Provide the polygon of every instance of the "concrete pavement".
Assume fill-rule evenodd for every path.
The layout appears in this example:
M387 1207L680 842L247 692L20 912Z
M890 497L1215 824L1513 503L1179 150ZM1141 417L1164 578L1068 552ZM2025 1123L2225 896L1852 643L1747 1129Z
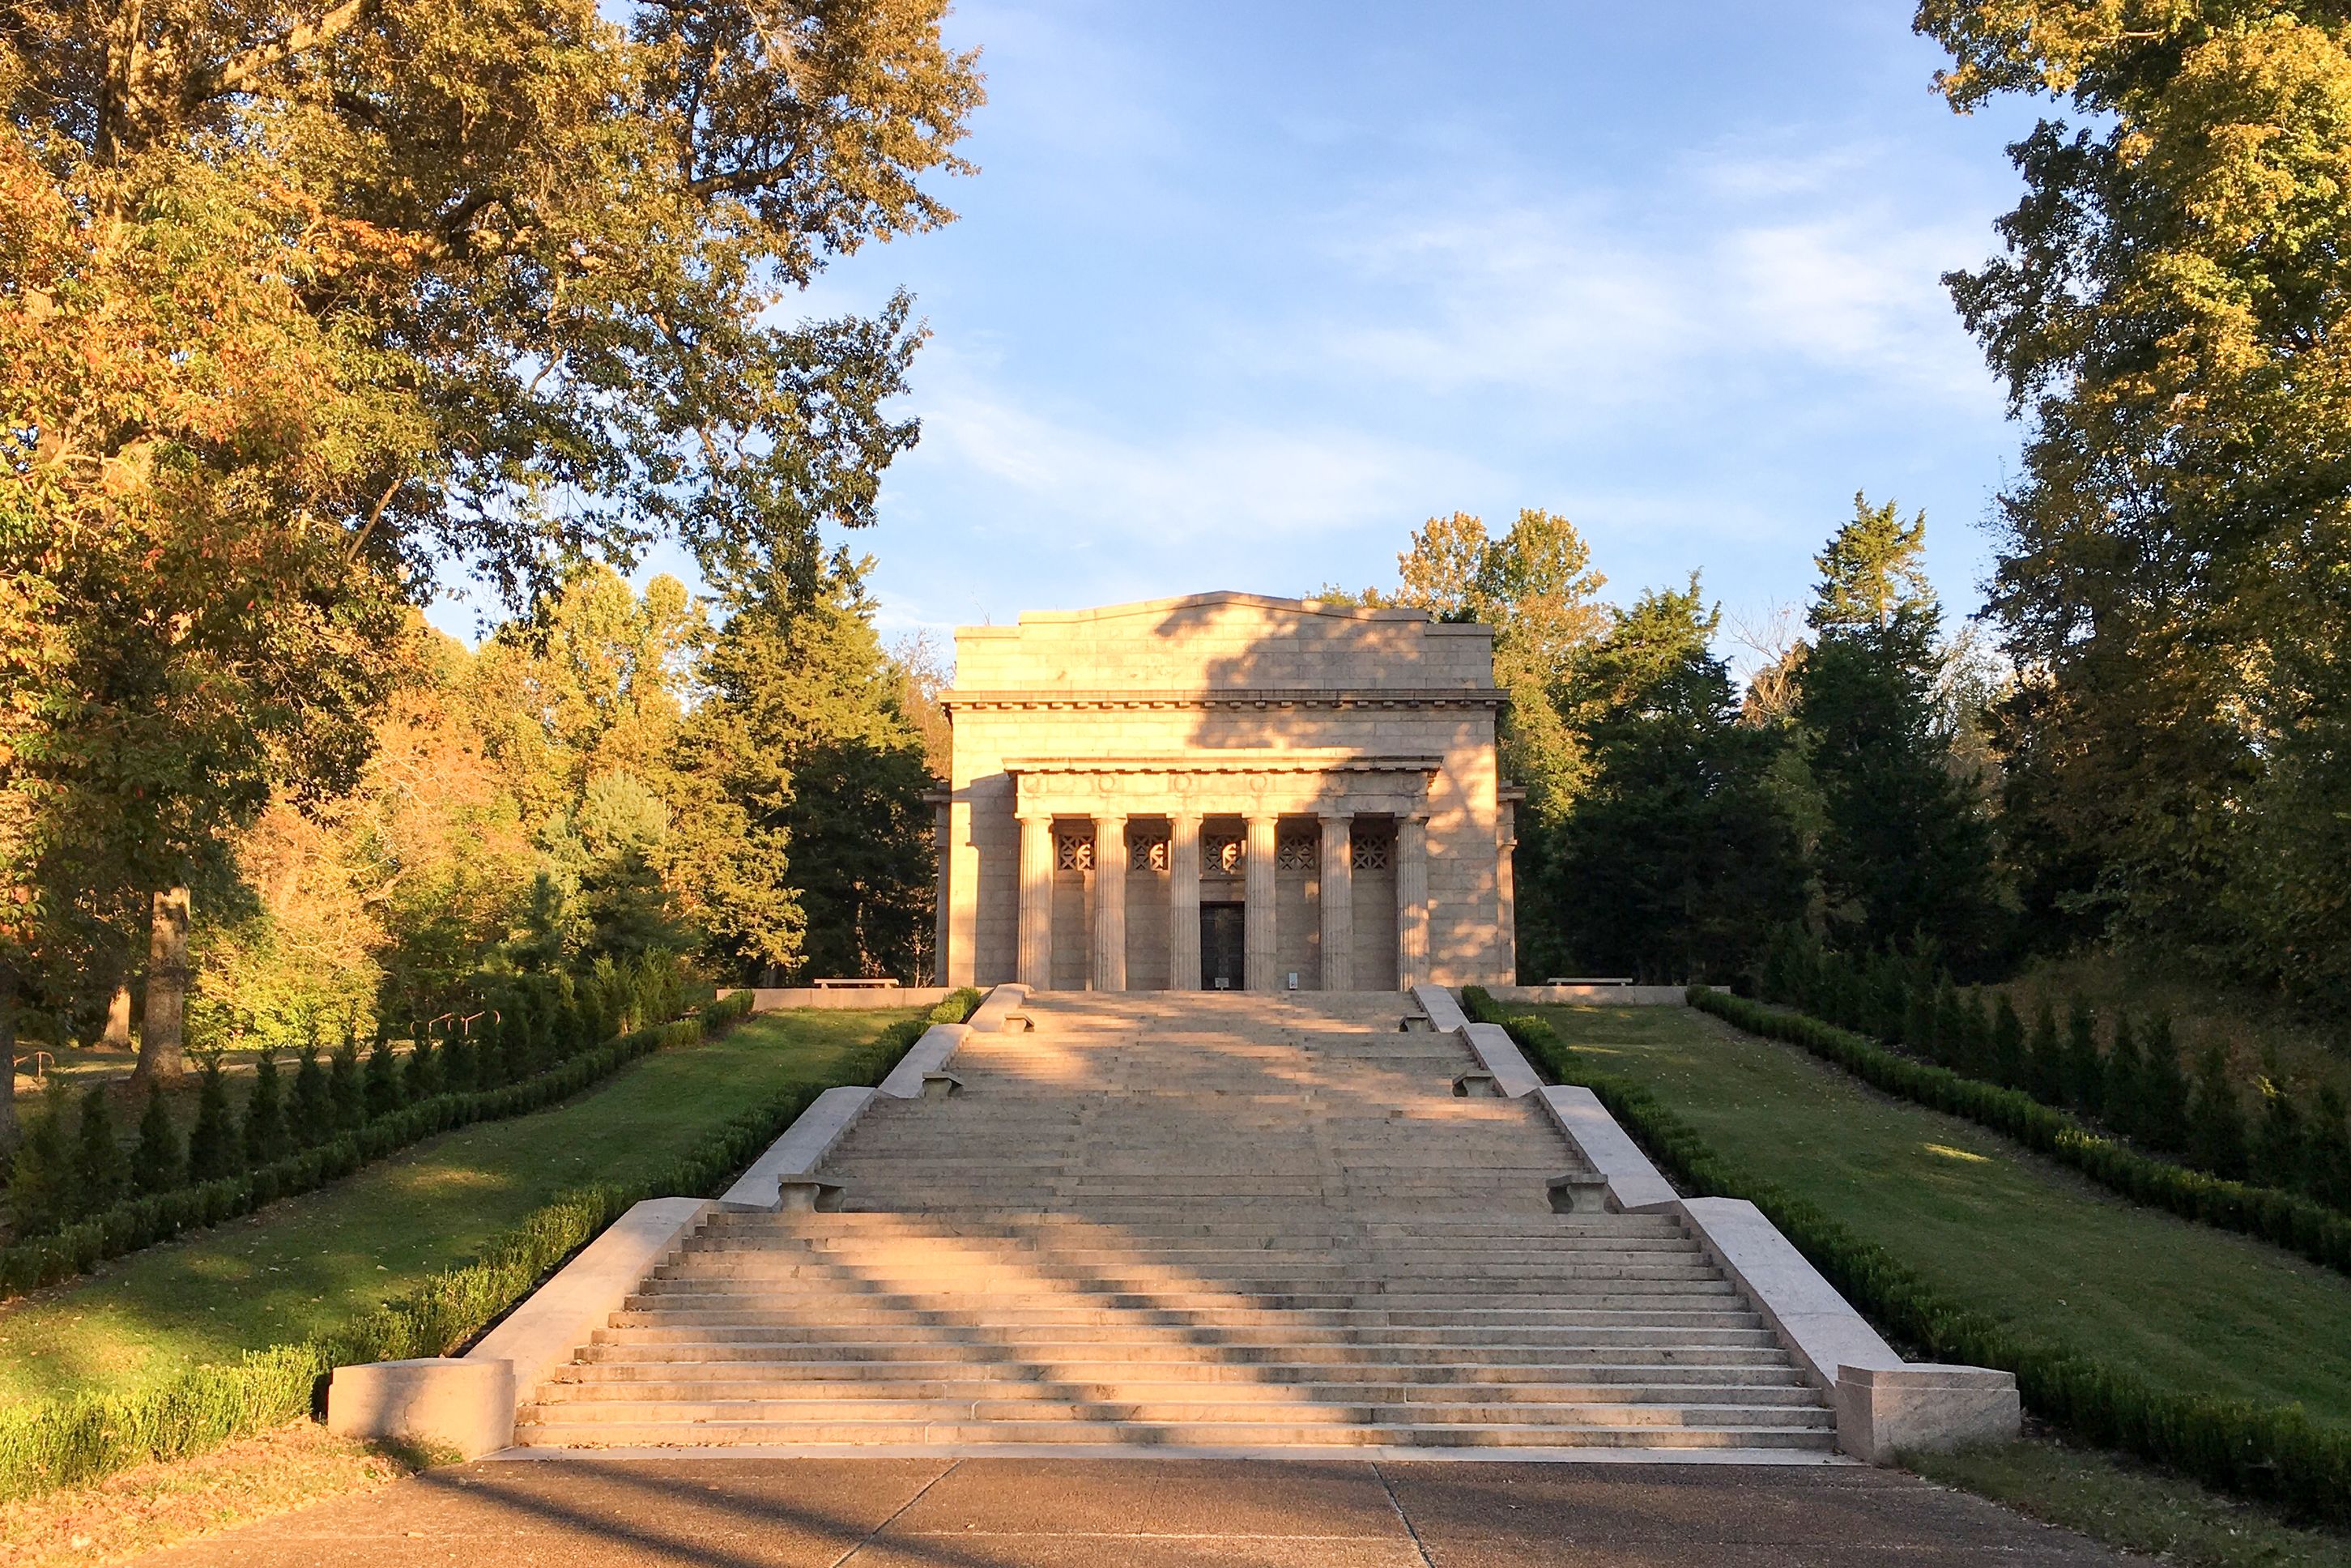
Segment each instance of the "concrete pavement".
M1899 1473L1855 1467L1122 1459L581 1459L479 1463L431 1471L374 1495L334 1501L145 1558L151 1568L390 1568L447 1563L613 1568L1150 1568L1180 1563L1237 1568L1948 1568L1996 1562L2038 1568L2117 1568L2126 1560L2080 1538Z

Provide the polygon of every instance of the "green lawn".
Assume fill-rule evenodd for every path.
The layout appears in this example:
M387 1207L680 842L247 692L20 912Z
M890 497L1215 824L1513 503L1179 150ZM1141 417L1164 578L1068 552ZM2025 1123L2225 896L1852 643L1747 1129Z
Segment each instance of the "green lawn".
M1793 1048L1744 1035L1692 1009L1543 1009L1562 1038L1595 1066L1644 1084L1737 1165L1818 1205L1859 1236L1888 1249L1954 1301L1998 1317L2016 1332L2071 1346L2186 1390L2304 1404L2314 1415L2351 1421L2351 1280L2258 1242L2129 1204L2035 1158L1979 1126L1888 1099Z
M420 1145L327 1189L275 1205L249 1218L108 1264L98 1274L0 1306L0 1400L122 1388L179 1365L230 1358L239 1350L308 1338L457 1262L565 1187L596 1180L626 1180L663 1166L741 1110L791 1086L831 1078L841 1058L916 1009L768 1014L743 1023L718 1042L653 1055L570 1103L529 1116L474 1126Z

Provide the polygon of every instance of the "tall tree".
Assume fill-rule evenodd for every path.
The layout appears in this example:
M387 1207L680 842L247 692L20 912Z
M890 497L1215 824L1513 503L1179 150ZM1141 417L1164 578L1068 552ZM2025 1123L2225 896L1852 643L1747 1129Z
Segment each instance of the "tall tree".
M1727 667L1708 648L1719 617L1705 606L1695 574L1686 590L1647 591L1581 662L1570 689L1570 713L1587 738L1591 770L1539 875L1562 921L1565 955L1578 967L1663 981L1729 977L1752 967L1769 931L1802 913L1803 875L1795 836L1766 778L1778 740L1770 732L1741 725Z
M980 93L974 60L940 42L941 0L97 0L0 3L0 878L28 891L29 956L46 985L68 985L83 955L127 949L153 893L225 876L224 844L283 790L301 799L348 787L362 763L402 609L455 559L520 601L552 588L565 561L595 551L624 559L663 533L683 539L714 581L808 594L820 577L820 528L870 522L878 474L915 434L886 414L919 335L901 298L873 319L786 325L772 308L838 253L948 219L923 177L965 167L952 151Z
M1496 679L1510 696L1500 724L1500 761L1505 777L1523 789L1527 799L1517 814L1520 862L1531 868L1548 859L1586 768L1581 738L1561 715L1564 687L1578 658L1608 632L1609 613L1598 596L1606 580L1591 566L1589 547L1568 517L1526 507L1501 538L1491 538L1481 519L1466 512L1428 519L1399 559L1400 589L1385 601L1426 610L1439 620L1483 622L1495 629ZM1523 965L1535 968L1553 967L1564 959L1557 946L1562 916L1550 904L1541 877L1519 878L1518 931Z
M1876 946L1928 940L1963 965L1982 958L1993 938L1991 839L1970 780L1955 771L1941 687L1940 607L1924 572L1925 515L1904 523L1892 501L1875 507L1857 494L1852 519L1838 529L1815 560L1821 575L1809 617L1816 641L1802 663L1794 717L1807 746L1810 776L1822 805L1815 860L1833 932L1849 946Z
M1999 226L2006 253L1947 281L2028 428L2022 477L2005 494L1991 605L2023 678L2002 716L2011 810L2045 877L2029 891L2052 940L2105 933L2210 959L2318 995L2351 990L2351 900L2339 870L2351 848L2351 789L2341 763L2351 730L2351 45L2339 6L2298 1L1923 0L1916 23L1953 54L1940 89L1962 112L2002 94L2046 94L2066 105L2011 149L2027 192Z
M686 753L701 790L740 813L739 831L721 811L704 814L701 844L680 849L702 872L699 892L719 945L745 969L774 965L803 976L909 976L922 965L931 927L934 862L925 792L933 779L919 733L903 706L904 673L882 650L862 580L870 565L840 559L821 599L791 612L758 600L737 604L701 668L708 694L688 725ZM759 858L748 871L737 857L746 840Z

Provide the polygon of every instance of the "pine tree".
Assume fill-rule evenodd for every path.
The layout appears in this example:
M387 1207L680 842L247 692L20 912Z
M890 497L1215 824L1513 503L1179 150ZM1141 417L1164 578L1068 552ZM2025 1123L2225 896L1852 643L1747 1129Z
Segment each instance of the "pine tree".
M230 1107L225 1078L217 1051L204 1057L195 1119L189 1138L187 1160L189 1179L199 1184L231 1176L244 1164L243 1151Z
M348 1035L331 1057L329 1072L329 1100L331 1126L336 1133L355 1130L368 1119L365 1092L355 1039Z
M2064 1102L2086 1116L2095 1117L2102 1113L2105 1079L2105 1063L2096 1040L2095 1016L2080 997L2075 996L2069 1005L2062 1071Z
M400 1070L387 1034L380 1025L368 1054L363 1092L365 1114L368 1120L376 1120L398 1109L402 1102L402 1082Z
M2285 1085L2277 1079L2273 1065L2271 1072L2265 1074L2260 1088L2262 1112L2252 1154L2252 1179L2259 1184L2290 1191L2302 1191L2307 1184L2307 1145L2303 1115Z
M1957 1070L1964 1070L1970 1059L1967 1013L1959 990L1947 974L1936 990L1933 1010L1933 1024L1936 1061Z
M470 1092L477 1087L475 1072L475 1061L470 1039L457 1032L453 1021L450 1030L444 1035L434 1049L441 1087L445 1091L460 1092Z
M1914 1053L1930 1060L1943 1061L1941 1047L1935 1027L1935 996L1923 985L1910 988L1906 994L1898 1042Z
M94 1082L81 1097L77 1140L71 1211L77 1218L108 1208L121 1197L126 1181L126 1163L115 1132L106 1085Z
M2346 1212L2351 1212L2351 1115L2341 1092L2331 1084L2321 1088L2310 1137L2310 1192L2320 1201Z
M2023 1025L2010 997L2001 992L1997 1000L1991 1032L1991 1069L1994 1081L2009 1088L2022 1088L2030 1077L2028 1049Z
M503 1081L499 1075L499 1030L495 1019L470 1032L466 1039L473 1060L473 1082L476 1091L499 1087Z
M1970 992L1963 999L1961 1007L1962 1048L1956 1068L1970 1076L1984 1077L1990 1070L1994 1028L1983 994L1979 990Z
M291 1136L287 1129L279 1073L273 1049L265 1047L256 1053L254 1080L246 1103L242 1128L246 1165L258 1166L283 1158L291 1151Z
M300 1051L287 1115L289 1134L296 1147L308 1147L326 1141L333 1134L333 1111L329 1077L319 1058L316 1044L306 1042Z
M2145 1062L2126 1011L2116 1012L2113 1040L2107 1056L2103 1103L2103 1119L2115 1132L2135 1139L2144 1138L2145 1113Z
M2159 1152L2180 1155L2188 1151L2189 1090L2168 1017L2158 1014L2150 1026L2147 1046L2147 1065L2141 1091L2142 1137Z
M2065 1071L2064 1051L2055 1015L2051 1004L2044 998L2037 1011L2028 1049L2025 1088L2034 1098L2048 1105L2056 1106L2065 1103Z
M62 1076L50 1073L40 1109L31 1118L17 1147L7 1193L12 1225L17 1237L37 1236L54 1230L67 1222L71 1207L72 1153L68 1140L66 1088Z
M140 1124L139 1138L131 1159L130 1178L134 1191L142 1196L162 1192L180 1186L185 1176L183 1151L160 1080L150 1080L146 1105Z
M402 1071L402 1099L403 1103L414 1104L442 1091L440 1062L429 1032L418 1030L411 1024L411 1051L403 1061Z
M2206 1048L2199 1057L2189 1113L2189 1158L2191 1164L2212 1174L2231 1179L2242 1179L2248 1171L2247 1136L2242 1108L2228 1071L2228 1059L2222 1047L2216 1043Z
M588 1038L588 1025L572 997L566 995L559 1006L556 1024L560 1059L567 1060L580 1053L591 1043Z

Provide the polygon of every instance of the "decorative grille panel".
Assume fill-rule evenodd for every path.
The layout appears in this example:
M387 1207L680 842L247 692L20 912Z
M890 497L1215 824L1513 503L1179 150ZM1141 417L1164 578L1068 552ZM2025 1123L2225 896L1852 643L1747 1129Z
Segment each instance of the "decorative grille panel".
M1365 837L1359 834L1353 841L1352 869L1358 871L1375 871L1388 869L1392 863L1391 842L1388 839Z
M1313 871L1319 863L1319 842L1312 835L1297 834L1284 837L1279 841L1276 862L1278 869L1284 871Z
M1166 873L1170 868L1170 841L1166 837L1132 841L1129 845L1129 870L1134 872Z
M1057 834L1057 869L1061 871L1086 872L1093 869L1095 850L1093 837L1090 832L1070 831Z
M1217 835L1203 837L1203 867L1210 873L1233 874L1241 869L1245 856L1245 840L1238 837Z

